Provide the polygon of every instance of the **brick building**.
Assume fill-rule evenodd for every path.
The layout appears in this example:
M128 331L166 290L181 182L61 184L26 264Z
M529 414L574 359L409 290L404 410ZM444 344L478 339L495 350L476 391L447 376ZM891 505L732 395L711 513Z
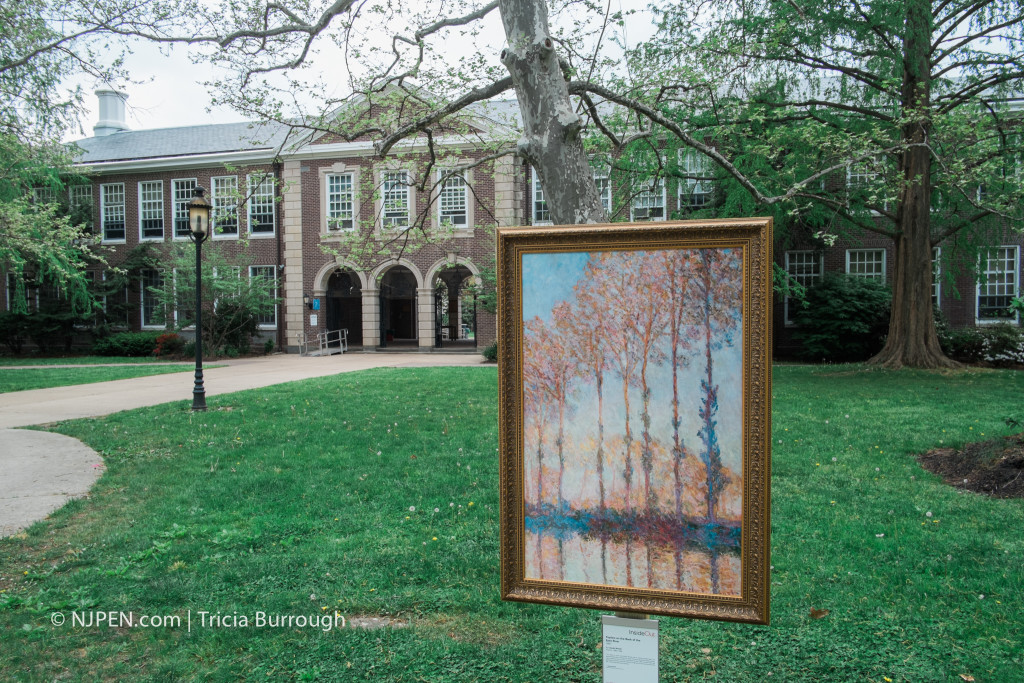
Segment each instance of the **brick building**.
M483 153L461 135L435 141L430 153L421 139L409 142L384 161L375 156L374 140L343 141L328 135L299 135L284 125L226 124L132 131L124 125L124 95L101 90L101 118L94 137L76 142L83 151L77 164L91 180L91 187L73 189L72 203L92 200L95 233L110 266L122 266L141 245L163 254L176 242L189 242L186 206L198 186L205 188L213 207L214 233L204 247L204 256L214 249L240 264L239 275L275 279L280 302L273 313L261 319L261 336L290 351L321 332L346 328L351 347L430 350L484 347L495 339L495 316L477 305L475 294L483 271L494 266L493 227L522 223L522 185L515 157L481 161ZM164 329L173 321L174 311L159 311L150 290L168 274L150 267L138 272L124 293L126 329ZM497 124L483 121L474 132L478 140Z
M188 240L185 205L198 185L208 189L218 230L204 249L218 250L243 264L249 277L274 278L280 302L273 313L261 319L261 335L289 352L318 333L346 328L350 345L365 350L404 348L421 350L483 347L495 339L495 316L476 304L475 287L494 262L494 226L551 223L537 174L515 154L489 159L486 144L491 136L513 140L515 133L496 121L515 119L515 102L492 103L464 123L463 133L433 140L413 139L381 161L370 138L348 142L326 134L302 134L278 124L226 124L134 131L125 128L123 95L101 90L101 118L93 137L77 142L83 151L79 163L92 181L89 187L71 187L71 203L92 200L96 236L112 265L122 265L141 244L159 250ZM940 245L934 249L935 301L952 327L1021 320L1005 316L1009 299L1021 292L1021 232L997 224L976 269L949 262L952 250ZM707 213L714 204L716 189L709 161L691 151L678 153L675 159L662 159L666 177L638 182L606 161L594 160L594 179L611 220L656 221ZM892 240L866 232L850 234L828 246L809 238L776 248L776 262L800 284L812 285L830 271L890 281L894 256ZM175 312L160 312L148 290L167 274L152 268L139 271L123 295L126 329L164 329ZM791 346L792 318L790 301L776 301L774 336L777 348ZM963 275L947 277L951 265ZM5 280L9 309L11 285Z

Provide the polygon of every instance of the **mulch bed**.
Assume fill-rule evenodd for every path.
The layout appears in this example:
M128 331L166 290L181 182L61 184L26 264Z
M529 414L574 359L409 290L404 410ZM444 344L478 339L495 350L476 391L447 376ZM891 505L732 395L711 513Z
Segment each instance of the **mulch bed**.
M1024 498L1024 433L993 440L967 444L960 450L950 448L934 449L918 456L918 460L924 468L942 477L946 483L957 488L968 490L997 498Z

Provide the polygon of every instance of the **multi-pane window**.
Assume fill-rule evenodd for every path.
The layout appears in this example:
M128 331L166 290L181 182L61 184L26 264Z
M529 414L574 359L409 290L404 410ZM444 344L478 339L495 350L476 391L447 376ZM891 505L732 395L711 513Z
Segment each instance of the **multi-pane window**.
M32 189L32 199L35 204L48 204L56 202L56 193L51 187L37 187Z
M275 230L275 185L273 176L263 174L248 177L249 190L248 211L248 221L250 233L260 235L273 235Z
M7 277L6 298L7 311L24 310L31 310L31 296L23 278L19 278L15 273L8 273ZM25 307L22 310L19 305L19 294L24 301Z
M350 172L343 174L327 174L326 179L326 206L327 228L330 231L354 229L354 193L353 176Z
M933 306L939 305L941 297L941 247L933 247L932 252L932 278L933 282L932 287L932 300Z
M869 278L885 282L886 267L885 249L860 249L846 251L846 273L853 276Z
M822 278L822 255L813 251L788 251L785 255L785 269L790 278L798 284L806 288L810 288ZM793 324L794 312L791 306L790 297L786 296L784 300L785 325Z
M439 193L438 201L439 209L439 225L444 226L451 226L457 228L465 228L468 224L468 185L464 177L460 174L449 174L444 177Z
M129 327L128 312L127 286L123 286L114 288L108 288L105 284L104 289L105 293L102 299L103 310L106 321L114 327ZM105 270L102 277L105 283L108 279L108 274Z
M278 294L274 266L249 266L249 275L250 279L261 278L272 283L271 295L276 301ZM268 311L257 316L258 325L262 329L276 329L277 325L277 303Z
M173 273L174 295L174 317L176 325L187 327L195 326L195 292L194 269L174 269Z
M76 209L89 206L92 202L92 188L88 185L74 185L69 188L69 204L72 209Z
M1019 246L1004 246L988 250L982 257L980 265L980 279L977 289L977 321L982 322L1006 320L1010 317L1009 307L1012 299L1017 295L1020 284Z
M679 206L681 210L687 209L694 210L702 208L710 202L712 194L711 167L710 159L705 155L691 149L686 151L680 150L679 169L682 176L679 182Z
M197 185L197 179L172 179L172 197L174 217L174 238L188 238L190 234L188 211L188 203L193 199Z
M551 224L551 218L540 181L536 169L532 169L532 180L531 184L532 190L532 207L533 225Z
M215 177L211 179L212 188L211 192L212 206L212 221L214 228L214 236L237 236L238 232L237 197L237 176L226 176L224 177Z
M660 221L665 219L665 179L660 177L655 180L644 180L634 185L634 194L631 206L631 221Z
M114 183L100 185L100 193L101 207L100 211L101 221L101 230L104 240L111 241L125 240L125 188L123 183Z
M871 161L863 161L851 164L847 168L847 185L851 190L862 189L868 187L876 180L879 175L874 165Z
M597 163L592 167L593 173L593 178L598 191L599 196L602 206L610 218L612 209L612 191L610 179L610 170L608 165L603 163Z
M139 201L140 235L141 239L146 240L162 239L164 235L163 188L162 181L143 181L139 183Z
M161 272L155 269L142 269L140 277L141 322L143 327L164 327L166 323L166 317L158 293L163 285L163 278Z
M94 228L93 223L93 214L92 205L93 201L92 188L90 185L72 185L69 189L69 207L71 211L71 219L73 223L83 226L88 232L92 232Z
M387 228L403 228L408 226L410 222L410 189L407 171L385 171L382 175L382 227Z

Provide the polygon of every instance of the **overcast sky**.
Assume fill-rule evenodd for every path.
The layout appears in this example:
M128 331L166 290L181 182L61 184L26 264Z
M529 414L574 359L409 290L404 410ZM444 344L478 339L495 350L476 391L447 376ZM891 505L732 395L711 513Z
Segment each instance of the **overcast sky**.
M126 118L128 126L134 130L244 121L245 117L226 107L208 109L209 96L202 84L213 75L211 66L205 63L193 64L185 47L159 47L150 43L139 42L132 45L125 65L137 83L119 87L128 94ZM636 41L651 33L651 19L645 9L648 0L611 0L612 7L625 11L632 9L642 13L627 20L627 41ZM89 94L85 102L87 110L81 121L81 130L69 131L65 137L68 141L92 136L94 126L98 119L98 106L96 96ZM488 18L487 35L477 42L497 54L505 42L498 17L496 11ZM339 62L326 52L313 60L314 69L323 69L324 63L336 70ZM82 86L90 93L101 86L89 81ZM606 36L606 49L615 49ZM455 49L449 44L445 44L447 50Z

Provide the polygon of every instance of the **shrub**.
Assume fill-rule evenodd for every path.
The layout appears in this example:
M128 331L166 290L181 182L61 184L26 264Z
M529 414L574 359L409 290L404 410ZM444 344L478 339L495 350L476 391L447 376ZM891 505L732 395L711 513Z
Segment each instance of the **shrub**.
M486 360L492 362L496 362L497 358L498 350L497 341L495 341L483 349L482 354Z
M267 339L264 344L263 349L264 347L264 354L267 355L271 354L273 352L275 345L274 341L271 339Z
M954 359L966 362L988 363L998 367L1024 364L1024 332L1015 325L1002 323L982 328L974 327L950 330L944 334L940 334L940 343L945 353Z
M28 316L22 313L8 312L2 312L0 315L0 343L2 343L14 354L20 354L28 334Z
M153 355L157 345L157 339L164 333L156 332L126 332L116 334L97 340L93 347L93 354L104 356L117 356L140 357Z
M185 342L183 338L177 334L173 333L162 334L156 338L156 346L153 354L159 357L180 356L184 350Z
M873 279L843 275L829 275L807 290L806 297L807 306L801 306L797 311L794 322L799 326L793 337L801 346L799 355L812 361L852 362L865 360L881 349L888 326L892 294L885 285Z

